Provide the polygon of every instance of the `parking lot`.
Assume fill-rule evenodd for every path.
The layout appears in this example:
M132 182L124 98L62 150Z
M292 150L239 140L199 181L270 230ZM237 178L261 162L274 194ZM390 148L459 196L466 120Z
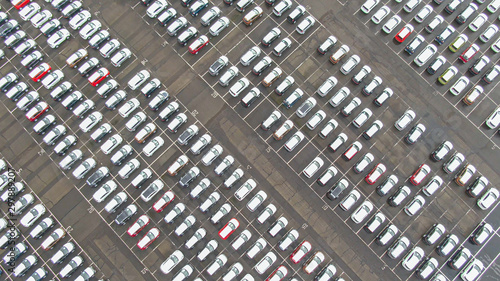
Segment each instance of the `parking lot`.
M75 147L83 151L83 160L91 157L97 161L97 167L107 166L118 188L100 204L92 198L96 188L89 187L84 180L76 180L71 173L81 160L65 171L57 165L65 157L57 155L32 129L33 125L8 97L1 97L0 126L0 155L16 172L16 181L22 180L27 186L23 194L30 191L48 210L45 215L54 218L59 224L37 241L29 236L30 229L20 226L21 236L16 242L25 241L30 248L19 260L33 253L40 261L26 273L26 279L40 266L48 271L47 279L59 280L58 273L69 260L79 254L85 262L74 274L74 278L89 265L96 270L95 280L170 280L183 266L190 264L195 270L186 280L220 280L237 261L244 266L237 280L250 273L256 280L264 280L281 264L288 269L287 279L310 280L330 263L338 269L334 276L350 280L417 280L416 275L400 266L403 256L391 260L385 252L395 239L383 247L374 243L377 236L389 223L394 224L404 236L440 262L437 270L451 280L459 280L460 272L445 265L452 255L441 257L434 250L438 244L426 246L420 237L435 223L444 224L447 234L456 234L462 246L467 247L486 267L479 280L498 280L499 215L498 200L489 210L481 210L454 180L455 173L447 174L441 168L445 161L433 162L429 157L432 151L445 140L452 141L455 151L463 153L467 162L478 168L474 179L481 174L490 180L489 188L499 186L499 129L489 130L483 123L500 104L498 80L484 86L485 92L474 105L466 106L461 102L464 93L480 81L482 74L473 77L466 91L455 97L447 91L457 78L443 87L435 81L439 74L428 75L424 67L417 67L403 49L412 37L400 45L392 38L406 22L411 22L419 7L409 14L401 10L404 3L382 1L368 16L359 11L362 2L324 1L294 1L292 8L281 17L273 16L271 7L259 0L242 13L218 0L210 2L209 7L217 6L232 23L215 38L199 22L201 15L193 18L178 0L168 3L203 34L207 34L211 42L196 55L179 45L156 20L145 15L147 8L138 1L87 1L83 4L111 35L132 51L132 56L120 67L115 67L89 46L50 3L35 1L54 15L72 34L57 50L47 46L46 37L28 21L24 23L9 3L3 4L1 10L19 21L22 30L38 43L38 50L44 54L43 61L64 72L65 78L88 99L95 101L95 109L105 116L91 132L83 133L78 125L83 121L50 97L50 91L28 77L29 71L20 64L21 58L10 49L4 48L6 56L1 62L1 77L13 71L50 105L50 113L78 139ZM127 100L136 97L140 102L139 109L126 118L105 107L106 100L96 95L96 89L64 61L81 47L110 71L110 75L128 95ZM126 180L117 175L121 167L110 163L111 154L105 155L100 147L113 134L119 134L134 151L123 163L135 157L142 165ZM388 175L398 176L400 185L408 185L412 192L400 206L392 208L374 189ZM434 195L427 197L424 207L414 216L408 216L403 209L433 175L440 175L445 183ZM384 3L403 18L403 23L388 36L380 32L382 24L374 25L369 18ZM145 145L134 141L135 134L150 121L159 128L153 136L160 136L166 143L149 158L142 152ZM163 85L149 98L127 87L128 80L144 68ZM168 122L160 121L159 114L172 100L180 104L179 112L188 115L188 121L175 133L167 131ZM303 36L285 18L298 4L304 5L317 22ZM246 109L239 101L248 91L236 98L227 92L242 77L249 78L251 87L257 87L263 93ZM293 44L280 58L271 53L274 45L266 48L259 42L274 26L282 31L280 39L289 38ZM341 114L341 106L334 108L327 102L340 87L348 87L351 93L342 104L343 108L354 96L361 99L361 105L347 118ZM319 109L338 122L338 126L325 140L317 135L325 121L313 130L307 129L306 122ZM467 240L482 221L492 224L494 232L482 246L474 245ZM69 234L50 251L43 251L40 245L50 232L61 225ZM422 24L412 23L429 44L437 33L420 32L438 11L451 24L458 11L449 16L441 11L446 3L438 5L431 3L435 11ZM53 265L48 259L68 240L79 246L62 264ZM423 162L433 169L423 184L417 187L406 181ZM374 204L374 210L358 225L349 217L365 199ZM176 250L181 250L185 257L168 275L162 273L159 266ZM298 264L292 263L289 256L304 239L312 243L312 251ZM108 214L103 206L119 191L124 191L129 199L113 214ZM144 202L140 197L142 191L157 178L166 185L150 202ZM459 53L450 53L444 43L438 51L464 75L472 62L464 64L457 59ZM368 185L364 178L378 162L386 165L388 170L376 185ZM410 128L420 122L428 128L417 144L409 145L404 139ZM144 251L135 245L152 226L160 228L160 236ZM342 177L350 183L348 189L334 202L324 195ZM129 237L127 230L143 213L151 218L150 224L136 237ZM254 179L258 186L241 202L232 195L246 179ZM372 235L361 229L376 212L381 212L388 218ZM269 250L279 257L264 274L260 275L253 268ZM132 203L138 206L138 212L124 225L117 225L113 220L125 207ZM205 132L212 136L212 143L199 155L194 155L188 149ZM127 131L124 124L139 110L147 114L147 121L134 132ZM250 27L240 22L245 13L257 5L263 8L265 14ZM301 267L317 251L321 251L326 258L310 276ZM414 110L417 118L401 132L392 125L408 109ZM167 90L171 98L157 111L152 111L147 105L160 90ZM362 196L348 212L337 206L351 190L358 190ZM189 169L196 166L202 173L188 188L179 186L178 181ZM169 189L177 196L162 212L157 213L151 207ZM228 56L229 65L216 77L210 75L207 68L222 55ZM340 74L339 67L353 54L361 56L361 63L348 75ZM178 137L192 123L201 129L185 147L176 142ZM199 161L217 143L224 148L222 155L207 167ZM283 70L283 75L269 89L260 84L262 80L276 65ZM253 46L259 46L263 54L248 66L240 64L240 57ZM232 218L236 218L241 226L226 240L222 240L217 233ZM191 199L188 192L205 176L212 184L198 199ZM361 174L355 173L351 167L368 151L376 158ZM170 176L166 170L183 153L191 160L176 176ZM130 183L143 168L150 168L154 175L138 190ZM229 66L237 66L240 73L226 88L217 82ZM311 95L318 103L305 118L296 117L295 111ZM260 77L252 73L252 67L265 55L271 56L273 63ZM277 141L271 134L286 120L291 120L295 125L283 140ZM109 123L113 129L99 144L89 136L102 123ZM211 277L205 271L219 253L227 256L228 262ZM212 172L226 155L232 155L236 161L220 178ZM164 216L180 201L187 208L171 225L164 222ZM285 252L277 245L292 228L298 230L300 236ZM269 196L254 213L245 205L261 189ZM340 63L333 65L328 58L343 43L352 49ZM366 96L360 91L376 74L384 80L373 95ZM288 110L282 102L296 87L304 91L303 98ZM195 257L212 238L220 244L205 262ZM332 75L339 81L327 96L321 97L314 92ZM302 171L317 156L326 162L311 178L305 177ZM385 126L370 141L361 136L374 120L380 120ZM323 56L315 50L331 34L339 40L333 49ZM291 153L282 145L298 130L306 137ZM262 236L269 245L252 260L245 253ZM222 198L206 213L200 212L199 206L215 190ZM233 208L218 224L212 224L208 219L226 202ZM287 76L292 76L296 82L282 97L272 91ZM324 187L315 181L330 166L336 167L339 173ZM290 222L275 238L266 231L282 215ZM379 108L372 100L386 87L393 89L395 95ZM372 68L372 73L358 86L350 78L365 64ZM374 113L360 129L350 124L364 107ZM208 234L190 250L183 245L201 226ZM255 221L259 214L271 202L278 210L263 225ZM196 218L196 223L179 238L174 231L190 214ZM230 246L245 228L252 233L252 237L237 251ZM230 190L223 183L237 167L246 173ZM348 162L341 155L356 140L364 147ZM276 109L283 115L267 132L260 125ZM327 147L341 132L349 138L335 153ZM457 28L457 34L464 32L474 41L483 29L471 34L465 24ZM480 54L487 54L496 65L499 55L482 45ZM19 280L8 272L8 265L1 264L6 280ZM498 21L498 10L483 27ZM8 204L2 203L3 217L8 218Z

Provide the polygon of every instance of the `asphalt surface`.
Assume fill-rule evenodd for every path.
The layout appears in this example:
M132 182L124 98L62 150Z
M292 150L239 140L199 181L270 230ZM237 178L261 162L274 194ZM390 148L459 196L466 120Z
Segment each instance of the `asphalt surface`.
M116 175L119 170L99 148L109 135L99 144L78 128L80 120L49 96L50 91L29 79L28 71L21 66L19 56L3 47L7 57L1 61L1 76L14 71L51 106L50 112L78 138L77 147L85 153L83 158L94 157L100 166L107 166L120 188L100 204L91 199L95 190L86 185L84 180L75 180L70 171L62 171L57 165L63 157L56 155L32 129L33 125L13 103L2 95L0 115L0 156L17 171L16 175L49 210L45 216L49 214L69 233L52 251L43 251L39 246L49 234L36 241L29 236L29 230L21 226L22 240L29 244L29 253L35 252L41 261L25 275L44 265L53 279L68 260L79 253L85 261L72 277L89 265L97 270L96 278L114 280L157 280L172 279L172 273L166 276L159 271L160 264L175 250L180 248L186 257L173 271L174 275L185 264L191 264L196 269L188 279L217 280L237 261L245 268L239 279L249 272L257 280L263 280L282 263L289 269L288 277L311 281L314 277L305 273L300 266L316 251L322 251L326 257L316 273L329 263L336 265L337 274L347 280L416 280L415 275L403 269L399 259L391 260L385 253L389 245L382 247L373 243L376 236L390 221L415 245L421 246L427 255L439 260L439 271L452 280L459 280L458 272L445 265L448 258L439 257L432 246L424 245L420 237L435 223L441 223L487 267L479 280L499 280L498 253L500 220L498 202L489 210L483 212L469 196L441 168L443 162L433 163L428 156L443 140L450 140L458 151L490 181L490 187L499 185L500 134L483 126L484 121L500 102L498 81L485 86L485 95L473 105L467 106L447 91L454 81L443 87L434 82L439 74L431 76L410 62L414 59L403 51L405 44L396 44L391 36L383 35L370 19L359 11L360 1L299 1L319 22L303 35L298 35L284 17L276 18L262 0L256 3L264 9L264 16L249 28L241 23L242 14L218 1L213 2L232 23L196 55L191 54L166 33L166 28L146 16L146 8L137 1L85 1L84 5L111 35L132 51L133 56L119 68L114 67L68 26L66 19L59 19L73 36L56 50L48 47L44 36L28 22L21 23L21 28L38 43L47 63L65 73L65 78L96 104L96 108L113 128L112 134L119 133L136 151L126 161L136 157L141 163L140 169L149 167L155 174L139 191L129 184L138 171L125 181ZM160 129L155 133L165 140L165 145L150 158L141 153L143 145L134 141L134 133L123 128L128 119L104 107L105 99L101 99L87 80L65 64L66 58L80 48L87 48L90 55L98 58L129 96L139 98L142 110ZM402 209L425 184L415 187L406 182L413 192L399 207L391 207L364 180L364 176L379 161L389 168L384 176L395 174L402 185L422 162L431 165L433 175L440 175L446 183L435 195L428 197L424 209L411 218ZM175 134L166 131L167 124L146 106L150 100L126 87L128 80L143 68L149 70L152 78L158 78L173 100L181 104L180 112L188 114L188 122ZM245 108L207 72L208 67L222 54L241 70L238 78L246 77L264 93L249 108ZM221 178L212 172L222 157L207 168L199 162L203 154L195 156L188 151L190 146L179 146L176 141L179 134L192 123L201 128L190 144L207 131L214 139L209 147L219 143L224 149L222 156L232 155L237 161ZM361 229L368 219L359 224L353 223L349 216L366 198L389 218L373 235ZM162 235L143 252L135 245L146 231L133 238L126 234L127 229L141 214L147 214L152 222L145 230L157 225ZM354 187L363 197L347 212L337 206L340 200L331 201L323 195L339 178L346 178L350 185L344 196ZM410 127L399 133L392 125L409 107L418 114L412 125L422 122L428 129L416 145L407 145L403 139ZM162 220L173 204L158 214L150 206L169 188L177 195L173 203L184 202L187 210L170 226ZM189 188L181 188L177 183L181 175L195 165L203 174L190 187L206 176L212 181L212 186L197 199L188 198ZM240 56L256 44L275 61L259 78L251 73L251 69L263 55L246 68L239 63ZM262 37L276 25L283 31L281 38L290 37L293 46L280 58L270 54L272 50L259 44ZM281 124L287 117L296 125L282 141L276 141L271 135L278 125L265 132L259 124L276 108L282 113ZM352 50L340 64L333 65L315 50L331 34L339 40L334 50L344 43ZM363 101L350 117L339 115L341 107L332 108L327 101L340 86L347 86L352 91L342 106L356 96ZM311 132L304 124L320 107L340 125L326 140L317 135L323 124ZM496 231L482 247L473 245L466 240L482 220L491 224ZM49 260L59 246L68 241L77 242L78 248L60 265L52 265ZM302 240L310 241L314 248L299 265L293 264L288 257ZM157 177L167 185L149 203L139 198L143 189ZM140 211L124 226L118 226L112 220L129 203L137 204ZM115 214L108 214L102 207L120 190L124 190L129 198ZM259 184L241 203L232 196L239 184L251 177ZM252 268L271 249L279 258L264 275L258 275ZM168 176L166 169L181 153L190 157L190 163L175 177ZM221 240L216 233L233 216L242 224L228 240ZM319 104L304 118L298 118L294 111L307 96L314 96ZM268 246L253 261L244 256L245 252L260 236L268 240ZM277 64L285 73L271 88L264 88L259 82ZM359 55L362 61L350 75L345 76L339 72L339 68L351 53ZM340 80L333 91L323 98L313 93L331 74ZM375 155L375 161L361 174L353 173L352 167L366 151ZM298 86L307 94L289 110L280 105L284 98ZM172 6L204 35L209 31L176 0ZM291 154L282 147L286 139L298 130L307 137ZM221 184L237 166L245 171L244 178L229 191ZM289 229L297 229L301 236L285 252L276 247ZM310 180L300 173L317 155L326 163ZM215 189L223 196L207 214L201 213L197 208ZM319 186L314 180L333 164L340 172L326 187ZM211 238L219 242L219 248L202 263L195 256ZM228 256L228 262L212 277L204 271L220 252ZM385 124L382 130L369 142L361 137L362 132L377 118ZM231 204L233 210L216 225L209 223L207 218L226 202ZM260 189L268 194L267 200L253 213L246 208L246 203ZM282 96L277 96L272 90L287 74L295 78L295 85ZM350 123L365 106L375 113L362 128L356 129ZM386 86L394 89L395 95L381 107L376 107L371 100ZM207 229L207 236L190 251L182 245L200 227ZM285 230L273 238L266 231L282 214L290 221ZM363 143L363 149L349 162L341 158L342 153L355 139ZM198 219L194 226L179 238L172 232L191 213ZM253 237L236 252L229 246L244 228L250 230ZM371 65L372 72L361 85L355 85L349 80L364 64ZM360 91L375 75L383 77L383 84L368 98ZM277 212L263 225L256 222L257 215L270 202L278 207ZM442 45L439 51L464 74L473 61L463 64L456 59L460 54L447 52ZM349 136L348 141L335 153L326 148L341 131ZM401 11L402 5L390 0L388 6L408 23L419 8L409 14ZM9 17L20 20L17 11L3 3L2 11L8 10ZM482 46L482 51L497 63L499 55ZM413 23L419 33L432 18L436 11L421 24ZM61 14L47 4L37 1L59 18ZM436 33L425 35L427 43L431 43ZM457 12L444 18L451 23ZM475 84L481 79L479 74L470 80ZM439 12L445 6L430 4ZM498 17L498 12L490 16L491 23ZM2 203L2 212L6 213L7 205ZM8 274L7 280L19 280ZM2 263L3 272L9 268Z

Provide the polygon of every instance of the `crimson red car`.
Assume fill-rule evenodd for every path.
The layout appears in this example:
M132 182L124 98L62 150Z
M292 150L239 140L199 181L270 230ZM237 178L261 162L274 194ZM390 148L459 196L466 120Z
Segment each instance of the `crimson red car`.
M16 0L12 1L12 3L17 10L19 10L25 6L30 3L30 0Z
M146 215L142 215L131 225L127 231L127 234L128 232L129 236L134 237L143 229L149 224L150 220L150 218Z
M380 163L376 165L369 174L365 177L365 181L369 184L371 185L375 184L380 177L384 174L386 170L386 166L384 164Z
M142 239L138 241L137 245L139 249L144 250L148 248L150 244L156 240L159 237L160 233L159 229L155 227L154 227L147 232Z
M415 172L411 177L410 180L411 183L415 186L419 185L431 171L431 168L426 164L422 164Z
M26 113L26 117L29 121L33 122L37 120L42 114L49 110L49 106L46 102L42 101L40 102L32 108Z
M276 270L272 272L266 280L267 281L280 281L284 279L288 273L288 269L285 266L281 265Z
M461 55L459 58L465 63L466 63L472 59L478 52L480 49L480 47L476 44L471 44Z
M296 264L298 263L311 251L312 247L311 243L305 240L298 246L290 256L291 261Z
M50 65L46 63L42 63L41 65L32 70L29 74L30 78L35 82L37 82L39 81L51 70L51 66Z
M175 196L175 195L172 191L168 191L164 193L164 194L159 200L154 203L152 208L157 212L159 213L160 212L174 200Z
M414 27L410 24L406 24L395 36L396 41L397 41L400 43L404 42L413 31L414 31Z
M238 228L240 224L238 220L234 218L232 218L223 228L222 227L218 233L220 237L224 240L225 240Z
M100 68L91 75L88 79L89 83L93 86L95 87L99 85L99 83L103 81L110 73L106 68Z
M191 54L198 54L199 51L209 43L209 40L207 36L203 35L198 38L190 45L188 49Z

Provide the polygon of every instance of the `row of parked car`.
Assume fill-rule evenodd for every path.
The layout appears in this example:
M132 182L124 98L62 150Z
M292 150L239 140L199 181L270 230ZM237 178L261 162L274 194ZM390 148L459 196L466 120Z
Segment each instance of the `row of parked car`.
M50 217L41 218L46 212L45 206L41 203L37 204L30 209L28 207L34 204L36 200L34 196L30 193L26 193L13 202L12 215L17 216L22 216L17 227L12 227L6 218L0 218L0 232L7 228L5 233L0 237L0 249L4 249L8 248L3 259L4 263L8 266L13 267L12 275L16 277L23 277L30 269L36 265L39 259L35 254L31 254L21 259L24 253L28 252L29 246L24 240L13 244L21 236L20 227L28 229L34 226L29 233L29 237L36 240L40 239L56 225L56 221ZM0 175L0 191L6 190L1 199L6 202L13 199L26 189L26 185L19 181L11 184L11 172L7 171ZM53 249L56 244L67 235L63 227L59 227L43 240L41 244L41 248L47 251ZM68 242L58 249L58 251L53 254L50 260L53 264L59 264L63 263L68 255L75 250L75 243ZM73 274L83 263L81 256L76 256L63 266L59 272L60 278L67 278ZM42 266L34 271L28 278L29 281L37 281L43 279L48 275L48 271ZM87 280L95 274L93 267L89 266L81 272L75 280ZM0 170L6 169L6 164L4 160L0 160Z
M414 60L415 64L420 67L429 62L438 52L438 46L443 44L455 35L456 29L450 24L436 36L435 40L438 45L433 44L429 44L421 50ZM479 74L486 69L490 61L488 55L483 55L473 63L469 70L469 74L472 76ZM476 3L470 3L456 18L457 24L464 24L477 11L478 7ZM462 62L467 63L479 52L481 48L478 44L472 43L469 47L465 49L459 57ZM462 100L467 105L472 104L484 91L482 86L478 85L471 88ZM417 35L405 48L406 52L411 55L413 54L424 45L425 39L423 35ZM464 91L469 84L469 78L462 76L450 88L450 92L454 95L458 95ZM458 70L456 66L451 66L438 77L438 81L444 86L458 74ZM479 40L483 43L488 43L497 33L499 29L497 25L492 24L479 35ZM439 55L427 66L427 72L432 75L436 73L447 61L444 56ZM480 13L473 19L469 25L469 29L474 32L481 28L487 21L488 17L486 13ZM500 65L494 65L485 72L482 79L487 84L492 83L500 74ZM405 41L415 29L413 25L408 22L395 36L395 40L401 43ZM449 50L454 53L467 43L468 37L464 32L455 38L449 46ZM401 16L395 15L385 23L382 29L387 34L391 33L401 22ZM421 23L432 13L433 9L431 5L426 5L415 15L414 19L417 23ZM444 18L440 15L436 15L434 19L424 28L427 33L431 33L439 28L444 22ZM384 6L372 15L372 22L378 24L390 13L390 9L386 6ZM360 8L364 13L368 13L377 5L379 1L369 0ZM454 12L463 1L456 0L449 3L444 10L450 14ZM487 6L486 10L491 13L495 13L500 5L500 1L493 1ZM409 1L404 7L405 12L411 11L420 1ZM491 46L491 50L496 53L500 51L500 39L497 39ZM435 1L438 6L442 2Z

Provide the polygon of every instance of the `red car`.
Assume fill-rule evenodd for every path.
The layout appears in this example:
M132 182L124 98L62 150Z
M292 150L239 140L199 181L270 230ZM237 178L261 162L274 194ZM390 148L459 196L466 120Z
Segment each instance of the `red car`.
M415 186L419 185L431 171L431 168L426 164L422 164L415 172L411 177L410 180L411 183Z
M147 232L142 239L138 241L137 245L139 249L144 250L148 248L150 244L156 240L159 237L160 233L159 229L155 227L154 227Z
M203 35L198 38L190 45L188 49L191 54L198 54L199 51L209 43L209 40L207 36Z
M35 82L37 82L39 81L51 70L51 66L50 65L46 63L42 63L41 65L32 70L29 74L30 78Z
M362 145L359 141L355 141L345 152L343 155L344 159L349 161L350 160L362 149Z
M234 218L232 218L223 228L222 227L218 233L220 237L224 240L225 240L238 228L240 224L238 220Z
M100 69L94 72L88 79L89 83L93 86L95 87L99 85L99 83L103 81L110 73L106 68L100 68Z
M472 59L478 52L480 49L480 47L476 44L471 44L461 55L459 58L465 63L466 63Z
M164 194L159 200L154 203L152 208L157 212L159 213L160 212L174 200L175 196L175 195L172 191L168 191L164 193Z
M365 181L369 184L371 185L375 184L378 179L384 174L386 170L386 166L384 164L380 163L376 165L369 174L365 177Z
M406 24L395 36L396 41L397 41L400 43L404 42L413 31L414 31L414 27L410 24Z
M307 241L303 241L294 251L290 256L291 261L296 264L298 263L311 251L312 247L311 243Z
M128 232L129 236L134 237L143 229L149 224L150 220L150 218L146 215L142 215L131 225L127 231L127 234Z
M288 273L288 269L285 266L281 265L272 273L269 276L266 280L267 281L280 281L284 279Z
M30 3L30 0L15 0L11 2L16 9L19 10L25 6Z
M26 114L26 118L30 121L33 122L37 120L42 114L49 110L49 106L46 102L42 101L40 102L29 110Z

